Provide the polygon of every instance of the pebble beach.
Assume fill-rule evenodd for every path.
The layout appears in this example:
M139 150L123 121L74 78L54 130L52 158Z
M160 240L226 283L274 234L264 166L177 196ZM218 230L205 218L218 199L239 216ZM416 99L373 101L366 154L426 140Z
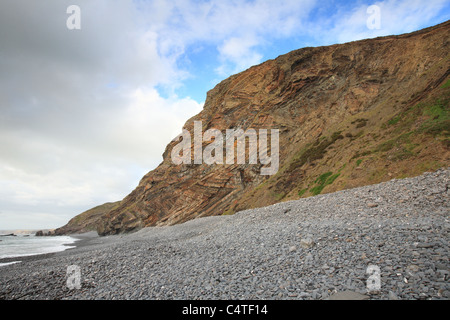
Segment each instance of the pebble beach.
M74 248L51 254L12 259L21 262L0 267L0 300L29 299L134 299L162 300L183 299L204 300L271 299L318 300L350 297L379 300L414 300L431 299L448 300L450 296L449 234L450 230L449 168L415 177L397 180L278 204L263 208L242 211L230 216L216 216L196 219L174 226L145 228L133 233L99 238L96 233L80 234ZM68 286L68 266L76 266L79 270L79 287L75 288ZM8 263L9 259L1 259L0 263Z

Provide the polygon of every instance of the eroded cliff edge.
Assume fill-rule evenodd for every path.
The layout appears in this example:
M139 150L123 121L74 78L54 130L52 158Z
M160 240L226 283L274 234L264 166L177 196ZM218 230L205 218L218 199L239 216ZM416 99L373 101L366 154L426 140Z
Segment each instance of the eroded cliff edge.
M450 21L440 25L409 34L365 40L332 46L300 49L253 67L223 81L208 93L203 111L186 122L184 129L193 132L194 121L202 121L204 131L213 128L223 131L235 128L280 129L280 168L276 174L268 177L260 175L261 164L227 165L174 165L169 154L177 142L170 142L165 150L162 164L142 178L138 186L112 210L102 215L97 225L97 231L102 235L132 231L147 226L175 224L203 216L230 214L239 210L263 206L283 201L416 175L450 165L449 138L450 56L449 51Z

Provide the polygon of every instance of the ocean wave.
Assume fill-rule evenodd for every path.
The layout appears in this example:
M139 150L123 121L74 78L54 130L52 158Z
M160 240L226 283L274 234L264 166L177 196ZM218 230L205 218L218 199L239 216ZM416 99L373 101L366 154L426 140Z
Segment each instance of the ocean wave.
M33 236L27 237L12 237L7 240L0 241L0 259L7 258L12 258L16 257L37 255L65 251L76 246L69 246L79 240L68 236L44 237L37 237Z

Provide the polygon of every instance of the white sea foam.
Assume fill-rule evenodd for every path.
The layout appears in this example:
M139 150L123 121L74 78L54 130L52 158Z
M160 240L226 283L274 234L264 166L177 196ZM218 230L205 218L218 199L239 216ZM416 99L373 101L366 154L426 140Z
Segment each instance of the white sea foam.
M28 236L17 236L13 237L11 236L6 237L4 236L0 237L0 259L43 254L63 251L70 248L74 248L74 246L68 246L68 244L72 244L79 239L77 239L67 236L43 237L37 237L33 235Z

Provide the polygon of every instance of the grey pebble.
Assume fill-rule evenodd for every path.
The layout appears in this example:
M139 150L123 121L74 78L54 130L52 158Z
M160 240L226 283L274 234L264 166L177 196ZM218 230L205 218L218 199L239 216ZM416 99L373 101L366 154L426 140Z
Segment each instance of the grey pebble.
M374 299L449 299L449 240L450 225L448 221L449 193L445 186L449 184L449 170L445 169L413 178L395 180L375 185L281 203L263 208L242 211L230 216L217 216L194 219L185 223L169 227L150 227L130 234L89 239L83 245L45 257L30 257L17 264L0 267L0 300L19 299L213 299L329 299L341 298ZM66 285L68 265L80 265L83 288L69 290ZM367 286L369 277L379 275L367 273L369 265L376 265L380 271L380 290L369 294Z

